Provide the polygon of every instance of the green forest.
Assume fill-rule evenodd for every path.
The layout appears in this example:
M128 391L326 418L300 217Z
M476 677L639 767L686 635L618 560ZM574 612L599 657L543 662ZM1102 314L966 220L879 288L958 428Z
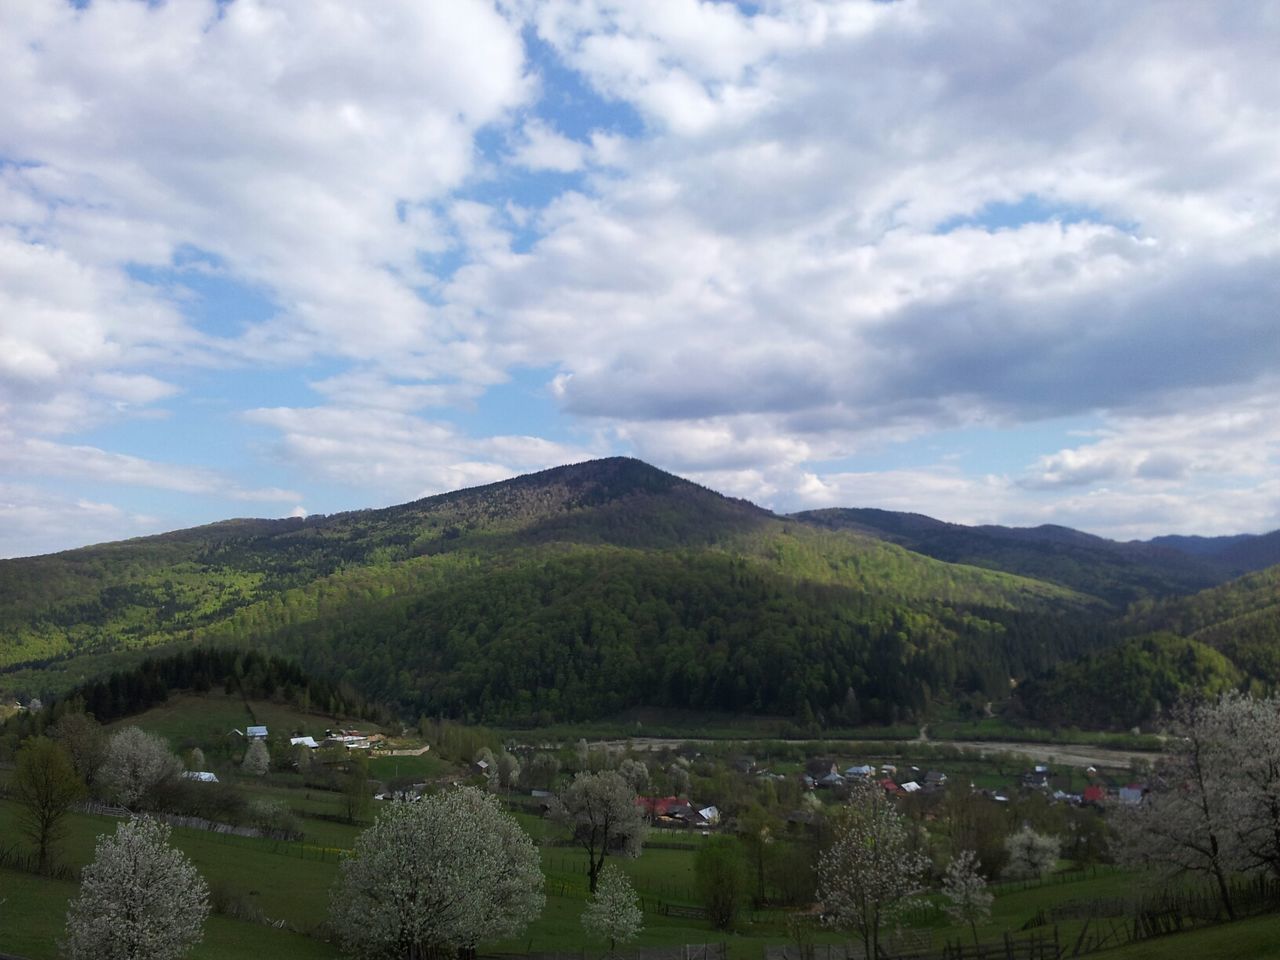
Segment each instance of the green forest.
M1170 692L1276 681L1276 568L1186 595L1216 577L1170 548L1140 549L1058 529L965 528L883 511L845 511L783 518L623 457L554 470L381 510L281 521L240 520L49 556L0 562L0 691L20 697L68 693L161 650L217 647L287 655L330 687L401 712L521 725L600 718L638 705L786 716L805 726L923 722L941 705L1007 700L1012 680L1022 687L1012 706L1037 721L1097 727L1142 723L1169 702ZM1101 710L1093 689L1106 689L1113 707ZM1130 641L1163 629L1168 637Z

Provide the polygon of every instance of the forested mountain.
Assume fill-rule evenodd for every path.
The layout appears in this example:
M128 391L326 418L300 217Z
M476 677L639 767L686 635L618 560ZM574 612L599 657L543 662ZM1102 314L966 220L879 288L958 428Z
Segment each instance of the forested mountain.
M387 509L286 521L237 521L0 565L0 683L67 687L87 657L198 642L233 643L292 654L311 672L408 710L519 720L592 717L633 704L661 704L776 713L820 720L890 720L921 716L938 697L969 691L991 696L1009 680L1099 644L1108 636L1097 601L1053 584L932 560L875 539L784 519L629 459L617 458L562 468Z
M59 693L164 649L209 645L287 654L318 679L398 710L521 723L597 717L639 704L789 715L802 722L854 723L922 719L941 700L1006 696L1010 678L1033 680L1047 720L1100 712L1086 694L1102 675L1137 703L1156 704L1179 684L1206 687L1252 675L1268 682L1280 677L1280 657L1274 656L1276 571L1168 601L1221 577L1183 549L1112 542L1063 528L967 528L916 515L850 509L781 517L635 461L612 457L382 509L290 520L242 520L29 559L0 561L0 693ZM1166 639L1112 650L1124 637L1163 629L1186 635L1226 656ZM1106 671L1134 668L1131 689ZM1135 715L1123 709L1106 714L1110 722Z
M1280 563L1280 529L1267 534L1257 535L1246 534L1217 537L1169 536L1155 538L1148 543L1155 546L1173 549L1207 563L1229 576L1239 576L1249 572L1261 570Z
M1125 628L1133 631L1168 630L1201 642L1222 652L1242 670L1268 684L1280 684L1280 564L1194 595L1139 605L1126 618Z
M1018 690L1016 700L1023 713L1042 724L1102 728L1125 728L1146 724L1184 696L1213 696L1240 686L1246 677L1224 654L1198 641L1168 633L1156 633L1130 638L1115 646L1054 665L1042 675L1023 684Z
M1219 583L1235 574L1230 566L1173 544L1112 541L1061 526L1047 525L1031 528L955 525L917 514L871 509L838 508L797 513L794 518L829 528L861 532L947 562L967 564L1015 573L1063 585L1104 599L1120 609L1140 599L1190 593Z

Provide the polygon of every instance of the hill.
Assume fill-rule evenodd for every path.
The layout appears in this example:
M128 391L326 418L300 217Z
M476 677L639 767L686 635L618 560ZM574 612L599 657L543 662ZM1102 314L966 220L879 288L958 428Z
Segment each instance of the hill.
M643 704L787 714L802 720L901 720L923 715L937 698L997 694L1009 680L1107 641L1100 603L1067 588L991 570L940 562L866 535L788 520L633 460L614 458L565 467L384 509L284 521L240 520L0 565L0 669L32 691L69 687L86 663L107 664L158 647L198 643L236 644L291 654L309 671L406 710L522 722L584 718Z
M854 531L879 538L936 559L1009 572L1054 583L1104 599L1119 610L1138 600L1194 592L1221 582L1231 575L1221 563L1201 557L1194 549L1180 549L1160 543L1121 543L1056 525L1021 528L990 525L972 526L943 522L923 515L874 509L838 508L797 513L793 518L830 529Z
M1152 545L1172 549L1210 564L1228 576L1236 577L1249 572L1261 570L1280 563L1280 530L1260 535L1245 534L1219 537L1200 537L1172 536L1158 537L1148 542Z
M1125 626L1133 631L1170 630L1219 650L1245 672L1269 685L1280 683L1280 564L1193 595L1138 606L1126 619Z

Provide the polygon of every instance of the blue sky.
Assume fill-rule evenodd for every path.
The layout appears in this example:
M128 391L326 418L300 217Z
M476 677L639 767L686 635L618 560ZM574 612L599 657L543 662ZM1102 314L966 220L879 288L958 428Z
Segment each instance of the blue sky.
M1280 332L1280 82L1273 65L1280 24L1276 6L1101 5L780 0L754 4L685 0L465 0L358 5L326 0L22 0L0 8L0 553L27 555L246 515L278 516L384 505L590 457L625 453L781 511L843 505L912 510L966 523L1061 523L1116 538L1254 532L1280 528Z

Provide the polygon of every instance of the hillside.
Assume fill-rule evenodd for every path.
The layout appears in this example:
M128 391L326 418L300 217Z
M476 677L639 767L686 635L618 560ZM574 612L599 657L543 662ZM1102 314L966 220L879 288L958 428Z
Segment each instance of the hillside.
M1196 552L1158 543L1120 543L1059 526L1047 525L1031 528L962 525L940 521L927 516L874 509L839 508L796 513L793 518L830 529L852 531L879 538L936 559L1009 572L1054 583L1104 599L1119 610L1141 599L1189 593L1220 583L1231 575L1220 563L1200 557Z
M1228 576L1236 577L1249 572L1261 570L1280 563L1280 530L1261 535L1246 534L1217 537L1164 536L1153 539L1149 544L1176 550L1189 556L1195 557L1215 567Z
M288 653L313 672L409 711L526 721L583 718L642 704L779 713L803 720L900 720L922 716L939 697L995 695L1017 677L1107 641L1097 601L1057 585L932 559L855 532L822 530L725 497L634 460L615 458L561 468L385 509L287 521L235 521L44 557L0 562L0 665L0 684L37 691L70 687L71 678L146 649L195 642L234 643Z
M1170 630L1219 650L1242 670L1268 684L1280 684L1280 564L1193 595L1139 606L1126 619L1125 627L1133 631Z

